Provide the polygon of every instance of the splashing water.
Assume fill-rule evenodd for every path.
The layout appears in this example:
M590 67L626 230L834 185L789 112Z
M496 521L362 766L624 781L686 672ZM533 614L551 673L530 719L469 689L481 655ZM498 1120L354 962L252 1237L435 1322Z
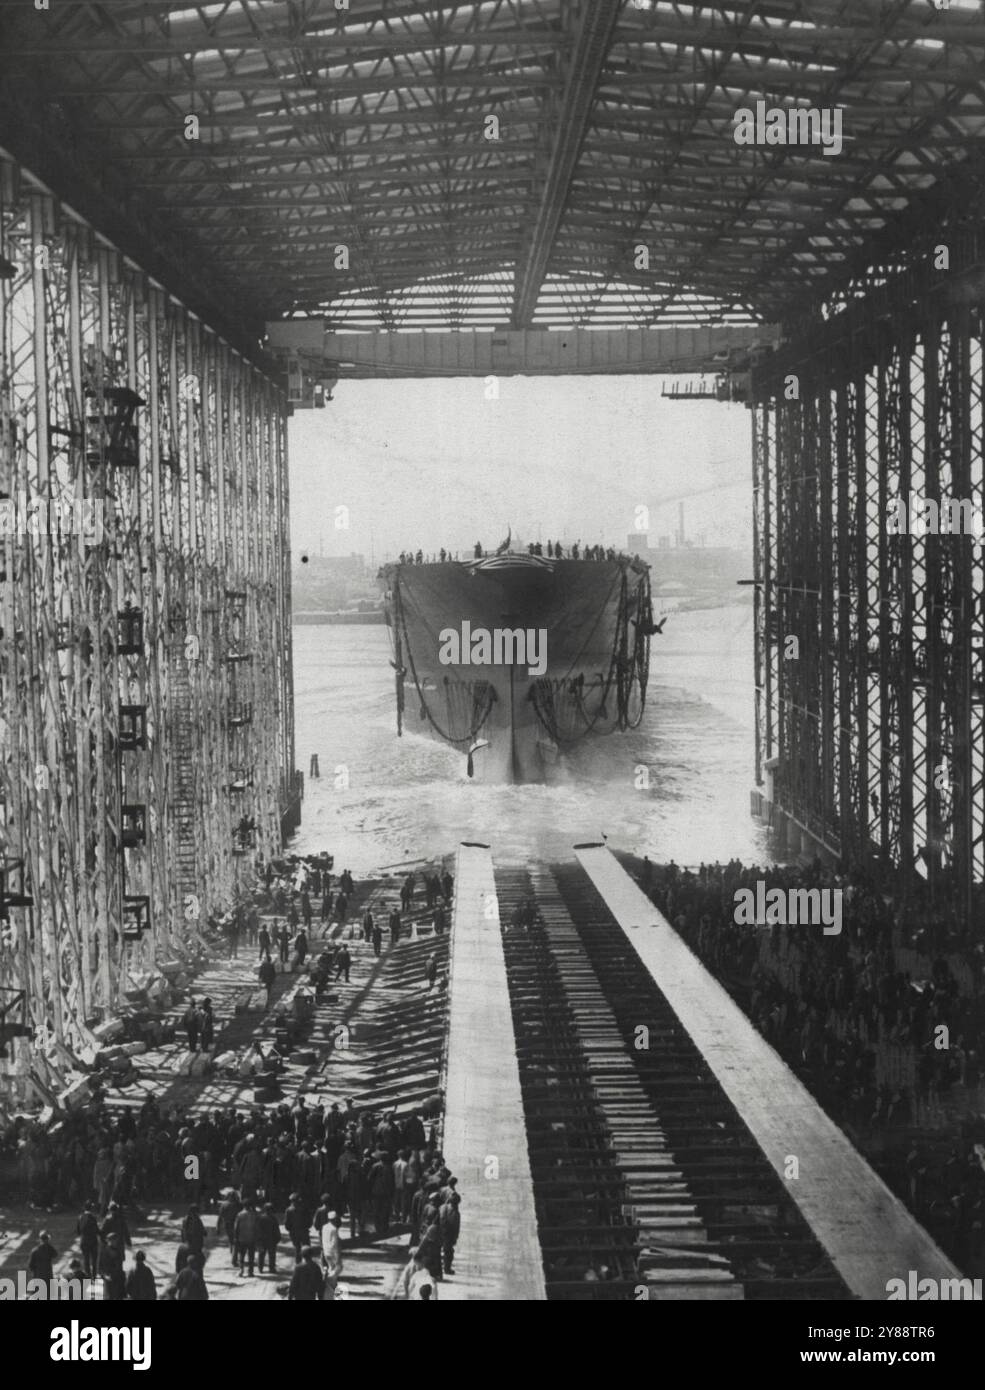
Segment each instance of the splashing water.
M306 779L302 825L291 847L298 852L328 850L357 874L452 854L461 839L489 842L499 863L569 858L573 844L605 838L612 847L688 864L734 857L761 862L768 858L764 831L749 815L749 791L753 784L752 613L745 604L673 615L663 636L653 639L648 707L639 730L587 740L549 770L546 785L490 786L468 781L464 756L416 732L409 717L403 739L396 738L393 681L386 629L381 626L299 626L294 629L297 765L307 774L311 754L319 754L320 780Z

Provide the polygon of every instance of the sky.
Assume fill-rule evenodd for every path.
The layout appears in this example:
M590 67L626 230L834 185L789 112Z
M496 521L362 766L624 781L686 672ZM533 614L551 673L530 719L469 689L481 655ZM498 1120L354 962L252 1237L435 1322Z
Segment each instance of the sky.
M649 528L650 542L677 529L678 498L685 493L685 534L709 545L751 546L751 431L749 410L738 404L662 399L661 377L571 376L559 378L502 377L498 380L499 399L489 400L484 379L340 381L324 410L298 410L289 422L292 546L295 563L302 554L334 556L358 553L377 564L403 550L470 550L476 540L493 549L511 531L523 541L555 539L626 546L628 534Z

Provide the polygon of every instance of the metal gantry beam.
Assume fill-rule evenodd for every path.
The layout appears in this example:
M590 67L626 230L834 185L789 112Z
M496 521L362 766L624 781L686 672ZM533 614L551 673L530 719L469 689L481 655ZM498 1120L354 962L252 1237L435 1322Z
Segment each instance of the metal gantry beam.
M0 159L0 251L10 273L0 280L0 627L0 857L23 865L23 890L34 906L12 909L0 932L0 986L25 990L34 1038L20 1040L0 1070L56 1086L73 1054L92 1045L92 1029L148 969L195 952L205 915L226 906L257 852L270 856L281 846L281 816L294 789L290 661L285 399L279 387L12 163ZM256 821L256 837L244 856L233 832L244 813Z
M623 0L579 0L568 7L569 22L573 25L573 45L566 62L564 92L551 114L552 136L547 165L542 174L540 201L527 234L526 246L515 272L515 291L512 328L525 329L531 322L570 192L572 177L583 146L599 80Z
M62 5L39 17L29 4L0 6L0 115L12 152L158 279L250 356L264 320L298 312L330 315L336 328L423 328L436 322L426 300L436 274L453 277L438 326L649 325L683 317L712 324L739 310L753 321L777 322L807 295L817 302L900 241L897 224L928 190L961 166L975 174L985 148L985 29L979 12L917 0L716 5L634 4L613 0L471 0L409 6L405 0L372 0L349 11L272 0L262 6L188 8ZM845 138L835 159L817 145L737 147L732 118L761 102L771 109L832 108L843 115ZM480 295L504 278L511 287L489 313ZM352 252L341 273L324 253L340 241ZM484 218L498 233L476 246L471 229ZM501 121L500 139L484 138L487 117Z
M277 321L267 324L267 346L272 352L301 359L338 377L535 375L688 373L723 370L728 365L770 352L778 338L778 329L768 326L678 327L658 329L633 329L542 331L379 333L332 333L320 318Z

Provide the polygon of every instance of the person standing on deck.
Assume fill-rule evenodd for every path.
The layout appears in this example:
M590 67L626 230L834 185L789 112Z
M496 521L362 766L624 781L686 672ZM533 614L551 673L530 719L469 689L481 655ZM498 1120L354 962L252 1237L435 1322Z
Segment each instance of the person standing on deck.
M433 987L436 982L438 970L438 959L436 953L431 953L427 959L425 967L425 977L429 988Z
M39 1239L39 1243L32 1251L29 1257L27 1269L32 1278L41 1280L50 1285L53 1279L53 1264L58 1255L51 1243L50 1234L46 1231L41 1231Z
M422 1218L423 1233L418 1248L418 1253L428 1271L436 1281L442 1280L441 1255L441 1240L437 1209L432 1205L425 1208Z
M290 1203L285 1212L284 1223L287 1234L294 1248L296 1262L300 1261L302 1249L307 1245L310 1232L310 1222L307 1209L299 1193L293 1192L290 1198Z
M301 1252L301 1261L296 1267L289 1286L288 1299L292 1301L323 1301L324 1277L321 1270L314 1261L314 1249L307 1245Z
M242 1279L246 1273L246 1265L250 1278L254 1275L257 1235L257 1215L254 1201L249 1201L236 1217L234 1231L239 1263L239 1274Z
M306 888L301 894L300 901L301 916L304 926L306 932L310 932L312 920L312 906L310 896Z
M374 1230L378 1236L386 1236L389 1232L389 1221L394 1195L394 1178L391 1160L388 1154L384 1153L374 1164L369 1173L368 1184L373 1207Z
M321 1244L326 1293L329 1289L333 1299L343 1267L339 1229L342 1221L339 1215L333 1210L328 1214L328 1218L321 1230Z
M461 1200L457 1192L453 1191L439 1210L439 1229L444 1272L453 1273L454 1250L460 1235L460 1219L459 1206Z
M401 927L401 914L399 909L395 903L389 914L388 922L389 926L391 945L396 945L400 939Z
M112 1236L116 1237L122 1248L129 1248L132 1244L130 1230L124 1214L117 1202L112 1201L100 1231L100 1239L105 1242Z
M421 1165L417 1151L411 1148L403 1148L401 1152L401 1157L406 1163L403 1179L403 1189L401 1201L400 1217L403 1222L410 1222L411 1218L413 1201L420 1187L421 1175ZM404 1136L406 1141L406 1128Z
M370 942L372 938L374 927L374 918L371 910L368 907L362 918L362 930L363 938L366 943Z
M199 1033L201 1021L194 997L192 997L188 1007L182 1019L182 1024L187 1033L188 1047L191 1052L198 1052Z
M363 1229L363 1182L360 1162L352 1145L347 1143L337 1165L340 1192L345 1196L349 1212L350 1226L350 1238L354 1240L358 1232L361 1236Z
M271 959L268 955L260 964L258 973L259 983L266 991L265 1007L269 1008L272 988L276 978L276 969Z
M336 981L344 974L347 985L350 979L351 957L347 945L343 944L336 958L336 970L335 977Z
M327 935L331 918L334 896L332 890L327 888L322 899L321 910L321 920L323 924L323 936Z
M383 932L380 924L374 923L371 933L371 937L374 953L377 958L381 955Z
M236 1267L238 1263L235 1233L235 1220L239 1213L241 1206L238 1193L233 1188L228 1194L221 1205L217 1216L216 1233L225 1237L230 1251L232 1266Z
M182 1223L181 1230L181 1240L188 1248L190 1253L201 1257L203 1255L205 1239L205 1228L200 1216L196 1205L191 1205Z
M282 923L278 929L276 935L279 951L279 957L282 964L288 963L290 944L290 935L286 924Z
M95 1204L91 1200L86 1202L85 1207L78 1219L77 1226L85 1278L95 1278L97 1273L99 1244L99 1226L95 1211Z
M207 996L202 1002L200 1013L200 1024L201 1028L200 1043L203 1051L210 1051L214 1045L215 1027L211 999Z
M340 928L344 928L347 919L349 900L345 892L340 891L336 901L336 918Z
M272 942L266 926L262 926L258 932L259 959L270 958L272 949Z
M135 1264L126 1276L125 1285L126 1296L131 1301L157 1301L156 1282L152 1271L146 1263L146 1256L142 1250L138 1250L134 1256Z
M124 1258L122 1244L115 1233L111 1233L103 1245L99 1256L99 1273L103 1280L103 1293L105 1301L122 1301L125 1297L126 1291L125 1287Z
M400 1221L403 1217L404 1187L406 1173L408 1166L406 1149L401 1149L393 1163L393 1174L394 1186L392 1212L392 1216L395 1221Z
M175 1301L208 1301L209 1296L206 1284L201 1274L198 1259L194 1254L189 1254L183 1268L177 1275L173 1286L175 1291L174 1295Z
M265 1260L268 1273L276 1273L276 1254L281 1235L280 1226L274 1213L272 1203L264 1203L262 1211L257 1216L258 1265L260 1274L264 1272Z

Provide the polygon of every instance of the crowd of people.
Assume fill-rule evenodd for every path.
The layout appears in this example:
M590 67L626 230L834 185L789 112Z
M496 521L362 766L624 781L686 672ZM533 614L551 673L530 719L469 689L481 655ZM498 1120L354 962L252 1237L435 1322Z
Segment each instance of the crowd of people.
M288 1299L334 1298L343 1266L342 1224L347 1223L349 1244L388 1237L395 1227L410 1230L410 1262L398 1288L411 1297L437 1297L434 1285L452 1272L460 1224L458 1184L438 1149L436 1126L437 1099L428 1108L434 1118L427 1126L421 1108L404 1115L358 1111L352 1102L309 1105L300 1096L292 1105L241 1113L232 1107L192 1116L176 1106L163 1113L152 1097L138 1110L113 1114L103 1106L95 1114L70 1116L63 1142L74 1169L66 1187L34 1191L34 1198L82 1205L76 1226L79 1258L70 1265L69 1277L101 1278L106 1300L166 1297L184 1301L207 1300L208 1217L240 1278L281 1273L277 1261L287 1252L295 1269L286 1291ZM186 1206L170 1281L160 1293L144 1252L136 1249L131 1270L124 1266L134 1242L128 1213L139 1218L140 1206L171 1202ZM50 1280L57 1255L48 1233L43 1231L26 1264L31 1276ZM43 1142L43 1136L25 1137L25 1146Z
M451 1271L460 1224L457 1180L444 1163L439 1146L440 1095L404 1114L360 1109L351 1098L343 1102L309 1104L303 1096L274 1105L194 1111L148 1097L140 1107L111 1105L96 1087L91 1104L65 1114L53 1128L20 1116L0 1139L0 1146L17 1156L25 1201L42 1210L77 1208L78 1255L68 1275L102 1279L106 1299L174 1298L179 1301L208 1299L209 1221L241 1277L289 1272L282 1262L286 1252L293 1272L281 1291L293 1301L336 1297L344 1246L409 1231L411 1255L394 1297L437 1298L437 1284ZM316 899L321 898L321 920L336 936L307 964L316 995L351 968L350 942L355 931L380 954L383 917L366 908L359 924L348 915L357 890L350 871L342 871L335 894L329 865L294 858L266 866L263 884L210 926L225 935L234 958L243 942L258 953L260 977L275 959L305 968ZM454 885L451 873L407 873L386 920L391 943L401 940L406 915L429 912L437 937L445 931ZM174 1204L183 1212L173 1270L167 1271L160 1288L142 1250L125 1266L142 1208ZM213 1048L217 1031L210 998L192 996L180 1019L191 1052ZM43 1231L27 1262L35 1278L57 1258L48 1233ZM255 1039L244 1056L244 1077L279 1061ZM431 952L423 969L429 989L438 977L438 953Z
M790 866L701 865L695 872L672 863L658 868L645 858L639 873L640 885L747 1013L753 1023L835 1119L842 1123L931 1233L973 1274L985 1273L985 1124L980 1091L985 1023L982 947L953 931L946 937L953 950L932 956L918 978L899 962L930 939L912 912L900 913L882 884L863 871L837 873L819 863ZM736 892L762 883L769 889L841 889L844 907L843 931L836 935L801 926L736 923ZM950 1098L964 1098L963 1113L940 1135L917 1126L919 1105Z
M572 542L567 549L567 557L562 541L548 541L544 543L539 541L527 543L527 554L557 559L568 558L575 560L583 559L596 562L622 560L628 558L613 547L599 544L584 545L579 541ZM420 549L401 551L397 559L400 564L414 565L459 562L459 552L442 548L436 553L427 554ZM494 552L485 550L478 540L473 547L473 559L481 559L494 554L504 554L507 548L505 544Z

